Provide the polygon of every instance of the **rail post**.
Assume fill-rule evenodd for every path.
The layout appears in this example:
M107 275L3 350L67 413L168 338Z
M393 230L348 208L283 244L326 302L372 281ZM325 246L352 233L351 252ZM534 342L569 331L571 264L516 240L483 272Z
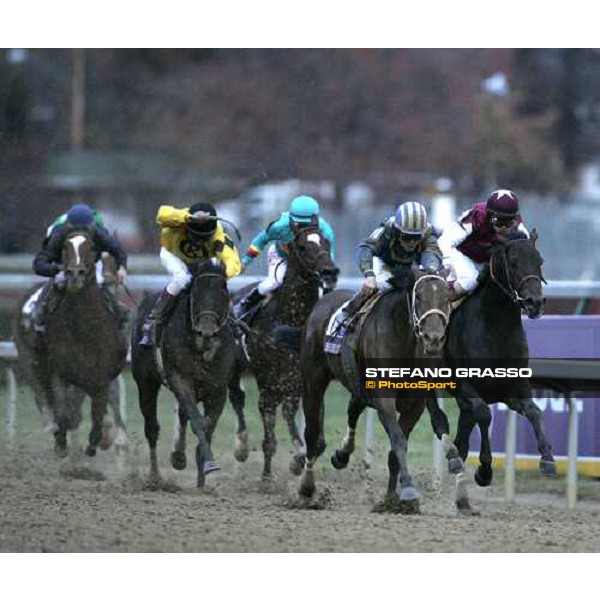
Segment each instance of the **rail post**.
M572 397L571 392L565 395L569 408L568 462L567 485L567 504L569 509L574 509L577 501L577 489L578 485L577 474L578 440L578 422L577 401Z
M507 411L505 450L505 501L511 503L515 501L516 477L516 453L517 431L517 413L511 409Z

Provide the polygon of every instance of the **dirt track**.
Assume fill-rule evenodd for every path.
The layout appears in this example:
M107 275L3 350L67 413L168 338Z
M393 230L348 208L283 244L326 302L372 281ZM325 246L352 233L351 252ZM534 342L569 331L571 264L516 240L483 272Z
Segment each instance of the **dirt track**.
M366 481L357 467L339 474L327 469L326 482L319 481L322 511L292 508L297 482L280 464L278 480L270 484L261 483L254 469L225 462L222 473L210 476L206 492L193 490L193 470L175 473L163 465L163 477L175 483L168 492L144 490L145 459L128 458L119 471L114 455L103 453L96 458L93 470L74 469L68 458L65 463L24 449L3 454L0 464L0 550L9 552L162 551L213 552L228 551L319 552L362 551L510 551L515 552L600 551L600 502L584 502L572 514L562 507L563 499L555 495L520 496L518 506L508 507L501 501L499 484L492 491L473 490L474 503L481 517L457 517L451 501L451 479L441 491L433 486L428 472L417 473L417 482L423 492L422 515L373 514L372 508L382 495L384 480Z

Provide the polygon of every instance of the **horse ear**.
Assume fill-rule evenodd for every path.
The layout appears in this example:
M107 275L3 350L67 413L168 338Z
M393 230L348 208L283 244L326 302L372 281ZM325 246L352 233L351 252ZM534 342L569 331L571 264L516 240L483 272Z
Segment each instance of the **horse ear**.
M537 229L535 228L533 228L530 234L530 238L534 245L535 246L538 236Z

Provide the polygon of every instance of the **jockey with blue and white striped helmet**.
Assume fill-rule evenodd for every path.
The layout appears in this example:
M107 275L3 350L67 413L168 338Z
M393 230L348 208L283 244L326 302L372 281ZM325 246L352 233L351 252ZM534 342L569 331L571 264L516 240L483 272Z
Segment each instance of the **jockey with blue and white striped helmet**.
M442 255L437 242L437 234L428 220L425 207L417 202L406 202L399 205L394 215L379 226L358 247L359 267L365 278L363 287L354 297L338 317L338 322L348 323L350 318L357 312L367 298L377 289L385 289L389 287L389 280L395 267L404 267L409 270L415 263L426 271L436 272L440 269Z

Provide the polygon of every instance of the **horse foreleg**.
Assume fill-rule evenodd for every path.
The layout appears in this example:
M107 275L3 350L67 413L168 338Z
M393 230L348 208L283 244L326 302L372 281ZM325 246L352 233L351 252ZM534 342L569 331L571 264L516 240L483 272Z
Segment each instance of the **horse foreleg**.
M245 396L246 396L241 378L243 369L243 364L238 360L235 365L233 373L228 383L229 398L237 420L234 447L234 457L236 461L243 462L247 460L249 454L248 441L248 436L244 412L245 402Z
M108 387L100 392L91 397L91 415L92 427L89 436L89 443L85 452L87 456L95 456L98 446L102 438L103 425L108 403Z
M299 494L304 497L309 498L314 495L316 488L313 468L317 458L324 452L326 446L324 435L324 404L323 397L329 381L329 377L323 376L315 379L311 376L305 382L303 401L303 410L305 418L305 438L307 458L299 489Z
M186 435L188 419L185 411L180 406L178 401L174 398L174 418L173 441L173 450L170 457L172 467L177 470L181 470L185 469L187 463L186 456Z
M450 438L449 433L450 430L447 416L440 406L437 397L434 395L426 399L426 406L430 416L432 428L436 436L442 443L442 449L447 460L449 473L456 474L464 472L464 463L460 456L457 448Z
M151 481L158 483L160 480L156 450L157 441L159 436L160 426L157 419L157 398L159 389L161 384L153 380L141 382L137 381L139 397L139 406L144 419L144 433L149 446L150 460L150 475Z
M305 465L306 457L304 442L299 432L296 420L301 400L300 396L293 395L285 397L282 406L282 413L288 427L294 451L289 467L291 472L295 475L300 475Z
M331 457L331 462L335 469L340 469L344 468L348 465L350 456L355 451L355 436L358 420L366 407L366 404L359 398L353 395L348 405L347 413L348 419L346 433L342 441L341 447L335 451Z
M538 447L541 457L539 468L543 474L553 477L557 475L557 467L552 452L552 448L547 436L543 422L542 412L530 397L522 399L506 401L509 407L526 417L530 423L534 431L538 443Z
M276 454L277 444L275 431L277 403L275 399L261 391L259 398L259 411L263 422L264 436L262 445L264 460L262 479L267 480L272 479L272 457Z
M480 465L476 471L474 478L478 485L482 487L486 487L490 485L493 477L491 445L489 434L489 429L492 418L491 411L487 403L483 400L472 400L473 414L480 430L481 436L481 443L479 459L480 459Z
M408 466L407 456L408 446L407 438L396 420L395 399L382 399L377 402L377 408L378 416L390 440L391 450L394 454L397 468L393 459L389 457L390 475L388 486L388 499L398 499L396 490L399 473L400 491L400 502L409 504L412 510L418 510L420 495L413 483Z
M204 402L204 408L205 428L207 444L207 449L204 466L204 470L205 474L214 471L221 470L213 456L211 446L213 434L219 419L223 411L226 402L227 390L226 386L222 386L212 392Z

